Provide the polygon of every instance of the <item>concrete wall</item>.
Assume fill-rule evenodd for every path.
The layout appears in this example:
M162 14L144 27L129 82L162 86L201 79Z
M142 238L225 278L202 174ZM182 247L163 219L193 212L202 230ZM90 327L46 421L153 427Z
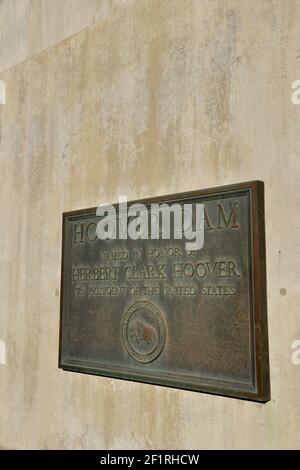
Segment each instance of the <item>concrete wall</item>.
M122 8L132 3L135 0L0 0L0 72L5 70L57 43L86 27L98 21L104 21L118 9Z
M108 7L111 13L90 27L0 74L7 87L7 104L0 106L0 199L1 209L0 242L0 338L6 345L6 365L0 365L0 446L10 448L300 448L300 367L291 362L291 341L300 338L299 306L300 246L298 210L300 199L300 107L291 103L291 83L300 77L300 2L263 0L137 0L125 2L86 2L86 23L93 22L95 4ZM120 193L133 199L261 178L266 184L266 214L269 324L272 400L265 405L215 396L65 372L57 369L62 212L117 200ZM67 1L61 2L70 18L68 26L50 6L51 1L29 2L52 13L44 17L43 31L52 31L43 36L39 24L33 24L28 41L27 33L20 33L22 45L12 42L10 28L1 31L1 60L6 68L85 26ZM11 0L0 2L2 12L10 13ZM17 1L29 16L27 0Z

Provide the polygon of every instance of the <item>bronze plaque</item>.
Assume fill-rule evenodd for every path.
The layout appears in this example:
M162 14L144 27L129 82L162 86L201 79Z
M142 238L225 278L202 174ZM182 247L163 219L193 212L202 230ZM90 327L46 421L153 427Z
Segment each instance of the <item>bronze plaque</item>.
M204 204L204 246L200 249L188 251L185 239L119 239L102 240L98 238L96 208L63 213L61 312L59 367L67 370L144 382L265 402L270 399L267 322L264 210L264 186L262 182L251 182L131 202L144 204L148 209L153 203L170 205ZM115 204L116 218L120 218L120 205Z

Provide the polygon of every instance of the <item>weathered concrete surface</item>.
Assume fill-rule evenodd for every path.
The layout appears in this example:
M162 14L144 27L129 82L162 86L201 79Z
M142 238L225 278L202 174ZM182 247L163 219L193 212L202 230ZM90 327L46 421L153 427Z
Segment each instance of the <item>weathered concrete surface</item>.
M93 24L98 21L105 21L114 11L132 3L135 0L0 0L0 73L13 66L76 33L84 28Z
M0 367L0 446L13 448L300 448L300 367L291 363L291 342L300 337L299 311L300 245L298 216L300 168L300 108L291 103L291 82L300 78L299 45L300 6L298 1L138 0L125 8L118 9L108 18L2 74L7 86L7 104L0 107L1 146L0 150L1 198L0 253L0 338L7 343L7 364ZM57 369L61 240L61 213L65 210L94 206L102 202L117 201L119 193L133 199L242 181L262 178L266 185L267 258L272 401L265 405L214 396L64 372Z

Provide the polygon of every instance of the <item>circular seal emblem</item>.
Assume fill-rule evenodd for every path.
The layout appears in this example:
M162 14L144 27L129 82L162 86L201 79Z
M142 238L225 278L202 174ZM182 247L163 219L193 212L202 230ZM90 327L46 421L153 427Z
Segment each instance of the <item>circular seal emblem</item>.
M139 301L132 305L126 312L123 318L122 328L123 340L128 353L136 360L143 363L151 362L159 356L163 349L166 337L166 327L164 317L156 305L147 301Z

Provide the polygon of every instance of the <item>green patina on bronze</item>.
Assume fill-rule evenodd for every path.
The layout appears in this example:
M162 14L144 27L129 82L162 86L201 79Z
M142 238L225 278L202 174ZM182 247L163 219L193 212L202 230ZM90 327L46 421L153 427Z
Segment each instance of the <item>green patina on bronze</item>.
M148 206L153 203L202 203L205 208L205 233L204 248L191 252L185 249L185 240L117 240L99 240L96 235L96 208L70 212L63 215L61 314L59 366L63 369L169 386L265 402L270 399L266 294L264 211L264 186L262 182L245 183L137 201Z

